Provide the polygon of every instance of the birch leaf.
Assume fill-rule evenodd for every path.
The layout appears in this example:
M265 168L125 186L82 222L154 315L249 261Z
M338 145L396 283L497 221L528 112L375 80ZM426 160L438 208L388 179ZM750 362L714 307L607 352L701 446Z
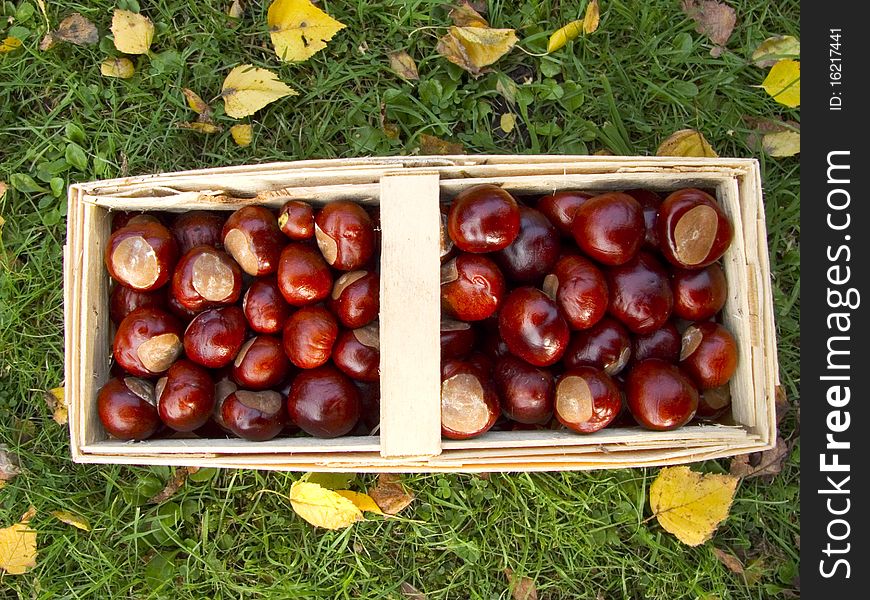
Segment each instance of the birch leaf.
M785 157L790 157L800 153L800 133L792 130L785 130L777 132L765 134L762 139L762 146L769 155L776 158Z
M228 75L223 84L221 96L224 98L226 114L234 118L240 118L248 116L269 104L281 98L292 95L298 95L298 93L278 79L277 75L266 69L257 68L252 65L241 65L234 68Z
M367 494L356 492L349 490L335 490L335 493L349 500L360 510L366 512L372 512L378 514L384 514L373 498Z
M485 18L480 15L467 1L455 7L450 11L449 16L455 26L462 27L467 27L488 28L489 24Z
M547 52L551 53L563 48L568 42L577 38L583 30L584 20L575 20L560 28L551 35L548 42Z
M211 122L203 121L196 121L194 122L183 122L178 124L178 128L191 130L205 134L214 134L222 131L221 127Z
M242 19L244 12L244 7L241 0L233 0L227 12L228 16L235 19Z
M22 41L15 37L9 36L0 41L0 54L9 53L21 47L22 45Z
M785 59L779 61L773 66L762 84L766 92L777 102L791 108L800 107L800 61Z
M346 26L316 7L308 0L275 0L268 9L267 18L271 39L278 57L285 61L292 62L304 61L325 47L335 34Z
M111 28L114 38L114 44L116 49L126 54L137 55L148 53L154 36L154 26L151 20L143 15L115 8Z
M0 571L13 575L24 574L30 569L36 566L37 548L37 532L27 525L36 512L32 506L22 517L19 523L0 529Z
M60 425L66 425L68 422L68 407L65 398L65 391L64 387L57 387L48 391L45 397L49 408L52 412L52 417L55 422Z
M582 29L584 34L590 34L595 32L598 28L600 21L600 9L598 0L591 0L587 6L584 17Z
M127 58L107 58L100 64L100 69L103 76L126 79L131 78L135 72L135 68L132 62Z
M84 517L68 511L59 510L57 511L52 511L51 514L60 521L64 523L85 531L90 531L91 527L89 521Z
M470 73L476 78L483 72L483 68L494 63L505 54L511 50L518 40L514 29L494 29L478 27L460 27L452 26L446 35L439 40L436 49L441 55Z
M786 35L769 37L762 42L752 55L752 59L755 65L759 67L765 68L773 66L780 58L796 57L800 57L800 43L798 39L792 36Z
M181 88L189 107L198 114L203 115L211 115L211 110L208 104L195 92L187 88Z
M329 529L339 529L347 527L358 521L363 520L362 511L350 500L331 490L326 489L317 484L303 481L297 481L292 484L290 492L290 499L293 510L302 518L314 526Z
M701 133L692 129L683 129L674 133L661 143L656 153L657 156L707 157L717 157L718 155L713 149Z
M516 116L512 113L505 113L500 116L500 128L506 133L510 133L514 130L516 122Z
M251 124L235 124L230 129L230 133L235 143L241 147L246 147L252 142L253 134L253 128Z
M414 81L419 80L419 76L417 66L413 58L406 51L391 52L388 56L391 70L404 79L410 81Z

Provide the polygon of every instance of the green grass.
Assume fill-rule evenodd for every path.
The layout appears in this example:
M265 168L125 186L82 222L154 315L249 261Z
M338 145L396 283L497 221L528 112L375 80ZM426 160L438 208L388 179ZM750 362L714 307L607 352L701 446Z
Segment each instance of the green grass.
M0 34L23 38L24 48L0 57L0 179L27 190L26 174L48 192L10 190L1 202L3 253L0 260L0 441L19 454L24 471L0 492L0 527L13 523L32 503L39 511L32 523L39 533L39 565L25 576L0 576L0 598L400 598L399 583L407 581L433 598L509 598L504 568L534 579L542 599L761 598L793 596L798 562L799 452L794 411L783 422L782 433L797 443L785 469L771 484L752 479L741 484L731 515L710 543L693 549L682 545L649 518L648 489L657 469L530 475L419 475L405 479L419 498L400 520L374 519L337 533L314 530L295 516L281 496L256 493L265 489L286 493L296 475L233 471L205 473L160 507L143 502L170 477L170 469L74 465L70 460L66 429L55 424L39 392L62 382L61 249L65 237L63 188L69 182L170 170L281 160L415 152L422 132L461 142L469 152L651 154L669 133L688 126L701 130L721 156L758 156L763 168L783 386L794 403L799 383L799 172L797 159L772 160L747 144L744 116L799 119L799 112L775 104L758 86L765 74L747 60L758 43L772 34L798 34L799 2L735 1L739 21L724 56L711 58L709 43L681 13L677 2L603 1L600 31L542 59L516 50L498 62L494 71L474 80L435 54L435 32L417 28L447 24L446 10L439 2L390 0L325 3L330 13L349 26L323 51L302 65L279 64L268 41L264 6L251 6L238 26L223 16L230 1L141 3L158 28L151 57L136 58L137 74L127 82L100 77L98 63L113 50L107 35L113 5L104 1L47 3L52 25L77 10L99 25L100 47L58 46L45 53L37 49L45 27L34 1L0 4ZM254 115L254 144L237 148L227 132L207 137L175 126L196 116L185 106L180 87L190 87L207 99L215 97L228 70L244 62L273 69L300 93ZM540 54L552 29L581 16L585 1L490 2L489 19L497 26L518 28L523 49ZM422 81L412 86L387 70L386 52L406 48L418 62ZM712 554L713 546L740 555L750 567L745 577L728 572ZM89 518L93 531L83 533L53 519L49 513L62 508ZM521 118L509 136L497 128L499 115L509 109ZM382 118L399 127L397 141L383 134ZM707 471L727 471L727 460L702 465ZM216 118L225 127L232 124L215 101ZM513 89L514 104L509 104L499 89ZM358 476L358 486L374 479Z

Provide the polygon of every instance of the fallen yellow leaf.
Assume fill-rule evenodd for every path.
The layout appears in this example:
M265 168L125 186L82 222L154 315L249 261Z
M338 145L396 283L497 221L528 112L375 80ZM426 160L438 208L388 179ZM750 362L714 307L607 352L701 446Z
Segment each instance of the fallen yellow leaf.
M728 516L739 479L731 475L705 474L692 471L687 466L663 468L650 488L650 503L652 511L664 529L675 535L682 542L690 546L697 546L711 538L718 525Z
M786 57L796 57L800 56L800 43L798 39L789 35L782 35L768 38L761 43L752 55L752 60L756 66L764 68L772 66L780 59Z
M360 510L366 512L372 512L378 514L383 514L383 512L371 496L363 493L356 492L349 490L334 490L337 494L349 500Z
M65 392L64 387L57 387L50 390L47 399L49 402L49 407L52 412L53 420L60 425L66 425L68 421L68 407L65 400Z
M52 511L51 514L60 521L64 523L85 531L90 531L91 527L89 521L84 517L68 511L59 510L57 511Z
M233 139L236 144L241 147L246 147L252 142L253 134L253 128L251 124L237 124L230 127L230 132Z
M16 37L8 36L0 43L0 54L8 53L13 51L21 47L22 41Z
M779 103L791 108L800 107L800 61L785 59L779 61L773 66L762 84L765 91Z
M265 106L281 98L292 95L299 95L297 92L278 79L277 75L267 69L257 68L252 65L241 65L234 68L228 75L223 84L221 96L224 98L226 114L234 118L249 116Z
M143 15L115 8L111 28L114 38L114 44L116 49L123 53L136 55L148 53L154 36L154 26L150 19Z
M402 484L398 475L386 473L383 473L378 476L377 485L369 489L368 493L384 513L391 515L397 514L410 505L414 499L414 495L407 490Z
M717 157L718 155L713 149L701 133L692 129L684 129L676 132L663 141L657 150L656 155L661 156L704 157Z
M62 21L54 32L51 33L53 39L67 42L76 45L83 46L96 44L99 40L99 36L96 26L88 19L78 13L73 13Z
M304 61L325 47L327 42L340 30L347 27L316 7L308 0L275 0L268 9L267 18L271 39L277 54L282 60L293 62Z
M450 11L449 15L454 25L461 27L469 27L488 28L489 24L466 0L463 3L455 7Z
M584 20L575 20L560 28L551 35L548 42L547 52L551 53L564 47L568 42L577 38L583 30Z
M182 88L182 91L186 99L188 105L195 113L202 115L211 115L211 110L208 104L197 94L193 91L187 88Z
M37 532L26 525L36 513L35 508L31 507L22 517L20 522L9 527L0 529L0 569L11 575L17 575L25 573L31 568L36 566L37 549L36 542Z
M244 7L241 0L233 0L227 12L228 16L235 19L241 19L243 15L244 11Z
M762 139L762 145L765 151L772 157L789 157L800 153L800 133L792 130L781 131L765 134Z
M452 26L446 35L439 39L436 49L441 55L470 73L476 78L482 73L483 68L494 63L517 43L518 39L514 29L494 29L478 27L460 27Z
M182 122L177 125L179 128L191 130L201 133L208 134L214 134L222 131L221 127L211 122L201 121L194 122Z
M411 81L419 80L419 76L417 66L413 58L406 51L392 52L388 55L391 69L398 75L404 79Z
M339 529L347 527L358 521L363 520L362 511L348 499L331 490L326 489L317 484L303 481L297 481L292 484L290 491L290 499L293 510L306 521L315 526L330 529Z
M600 9L598 0L591 0L587 6L583 21L583 33L588 35L595 32L598 28L600 21Z
M132 62L126 58L107 58L100 64L100 69L103 76L127 79L132 77L135 72L135 68Z
M500 128L506 133L510 133L514 130L516 122L516 116L512 113L505 113L500 116Z

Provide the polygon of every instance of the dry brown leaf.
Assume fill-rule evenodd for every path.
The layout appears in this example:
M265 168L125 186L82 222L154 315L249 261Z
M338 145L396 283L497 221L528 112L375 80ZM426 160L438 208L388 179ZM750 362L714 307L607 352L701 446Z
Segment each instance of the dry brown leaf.
M449 28L448 33L439 39L436 49L441 55L470 73L476 78L482 74L484 68L494 63L505 54L509 52L518 40L514 29L495 29L479 27L458 27L454 26Z
M253 126L250 124L235 124L230 129L230 133L235 143L241 147L246 147L252 142L253 136Z
M465 150L461 143L448 141L428 134L420 134L420 150L423 155L441 155L464 154Z
M466 1L450 10L449 16L455 26L462 27L471 27L488 28L489 24L485 18Z
M748 563L744 569L743 575L747 585L751 587L756 585L766 573L765 568L766 566L764 557L758 557Z
M775 404L776 422L778 426L790 409L790 404L783 386L778 384L775 388ZM2 198L2 194L0 194L0 198Z
M772 478L780 473L790 453L790 447L781 437L777 437L775 448L766 451L740 455L733 457L730 466L730 473L735 476L743 478L764 477Z
M9 452L5 445L0 444L0 481L8 481L12 479L20 473L18 457L14 454Z
M684 129L676 132L663 141L657 150L656 155L661 156L704 157L717 157L718 155L713 149L701 133L692 129Z
M55 43L55 39L53 33L50 31L44 35L39 45L39 50L45 52L54 47Z
M187 88L181 88L189 107L198 114L203 115L211 115L211 108L197 93Z
M415 496L404 487L399 476L393 474L383 473L378 476L377 485L369 489L368 493L375 502L385 514L393 515L397 514L410 505Z
M685 14L696 22L696 30L700 33L707 35L715 45L710 54L717 58L724 50L725 46L733 31L736 21L736 13L733 8L716 0L683 0L682 9Z
M418 590L413 586L407 582L403 582L400 587L400 589L404 597L408 598L410 600L428 600L427 596Z
M385 122L382 129L387 138L394 141L399 140L401 131L397 124Z
M516 600L537 600L538 596L535 584L533 580L527 577L516 577L512 569L506 568L505 573L508 579L512 592L512 597Z
M186 467L180 467L176 468L172 476L166 484L163 490L148 500L149 503L158 504L164 502L173 496L180 488L184 486L189 475L198 471L199 467L190 466Z
M743 574L744 570L744 567L742 563L735 555L715 547L713 547L713 553L720 562L733 573L738 574Z
M103 76L126 79L131 78L135 72L135 68L132 62L127 58L107 58L100 64L100 69Z
M73 13L62 21L52 35L54 39L81 46L93 45L99 42L99 36L96 26L88 19L78 13Z
M233 0L227 12L228 16L235 19L241 19L244 12L244 8L243 3L239 0Z
M4 181L0 180L0 200L2 200L6 193L8 189L8 186Z
M4 572L11 575L17 575L25 573L30 569L36 566L37 550L37 532L28 526L29 521L36 515L36 508L32 507L22 516L20 522L9 527L0 529L0 573Z
M411 81L419 80L419 76L417 66L413 58L406 51L391 52L388 56L391 70L404 79Z

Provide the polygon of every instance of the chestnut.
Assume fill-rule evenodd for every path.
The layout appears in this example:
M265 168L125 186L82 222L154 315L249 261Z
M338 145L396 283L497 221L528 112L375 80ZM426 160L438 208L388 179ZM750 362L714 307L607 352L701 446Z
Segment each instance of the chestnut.
M227 253L207 245L199 245L187 251L178 262L172 280L171 293L183 307L196 311L209 307L232 304L238 300L241 292L242 276L239 266Z
M245 342L233 362L232 377L241 387L251 390L260 390L278 386L286 379L290 371L290 364L279 339L269 335L258 335Z
M494 314L499 307L505 292L505 283L503 275L495 263L488 258L479 255L463 253L441 266L441 308L448 316L465 321L475 321L484 319Z
M507 296L499 313L499 332L511 353L535 366L550 366L561 358L567 347L570 333L567 322L562 316L555 302L540 290L530 287L522 287L514 290Z
M100 388L97 399L99 418L104 428L109 435L122 440L143 440L149 438L162 426L155 403L153 384L145 380L127 376L111 379Z
M271 334L279 333L292 313L292 309L279 290L276 277L258 278L251 283L243 298L242 308L249 325L252 330L258 333Z
M631 361L638 362L651 358L657 358L673 364L678 363L681 347L681 335L673 322L669 321L660 328L649 333L634 336L632 342Z
M351 329L364 326L376 319L379 312L379 276L374 272L361 270L344 273L336 280L328 301L328 307L336 316L343 326Z
M472 349L476 341L476 332L469 323L441 317L440 336L441 358L458 358L467 355Z
M644 221L642 207L633 197L620 192L608 192L589 199L576 210L572 231L575 241L582 251L594 260L606 265L618 265L626 263L637 253L644 239Z
M170 229L178 245L180 254L184 254L196 246L205 245L217 248L222 248L222 231L225 220L224 216L219 213L208 211L195 210L180 214L173 222Z
M218 368L228 365L237 355L245 340L246 332L246 322L243 311L238 306L227 306L204 311L195 317L188 325L184 333L184 349L188 358L198 364L210 368Z
M644 236L644 247L654 251L659 249L659 243L657 223L659 208L662 202L662 198L658 193L645 189L631 189L624 192L633 197L640 205L642 209L645 227Z
M535 206L558 230L563 237L573 238L572 228L576 211L581 205L594 196L592 193L576 191L560 191L553 194L541 197Z
M372 219L364 209L356 203L348 201L336 201L328 204L318 211L315 217L315 237L323 257L330 266L343 271L353 271L363 268L371 259L375 250L374 227Z
M129 313L138 308L146 307L164 310L168 310L166 294L164 290L158 290L150 292L141 292L120 284L116 284L112 290L109 300L109 314L110 318L115 324L119 324Z
M335 343L332 356L333 363L346 375L356 380L366 382L379 382L380 353L379 338L379 322L374 322L364 327L352 330L346 330L341 333Z
M468 354L464 361L478 370L482 377L489 378L492 374L494 367L494 359L485 353L478 350L475 350ZM504 356L509 356L509 352L505 348L505 352Z
M659 210L658 229L661 251L666 260L678 267L687 268L700 268L710 265L719 259L729 247L733 237L733 226L715 199L704 191L692 188L686 188L671 193L663 202Z
M314 237L315 231L314 212L312 207L309 203L302 201L290 200L281 207L277 221L279 228L286 236L295 241L300 241L309 239Z
M294 379L287 400L287 407L291 420L307 433L317 437L332 438L344 435L353 430L361 414L360 391L348 377L332 366L326 365L313 369L301 371Z
M169 312L181 321L182 323L187 324L201 312L201 310L194 310L184 307L171 292L166 294L166 300Z
M736 370L738 354L736 342L730 332L723 326L714 322L707 321L695 323L683 331L680 359L680 365L702 391L726 385Z
M112 233L106 246L105 261L109 275L118 282L137 291L150 291L160 288L169 281L178 257L177 243L168 229L155 219L149 217L130 223Z
M222 230L222 241L226 250L246 273L253 276L261 276L274 273L278 267L278 260L286 239L281 233L276 219L270 210L261 206L245 206L232 213L225 223Z
M604 370L607 375L617 375L627 364L631 354L631 341L625 328L613 318L605 317L588 330L580 331L573 334L564 357L565 367L572 368L584 365L592 366Z
M495 315L480 322L480 337L479 350L493 362L500 358L510 354L510 350L499 333L498 316Z
M712 318L723 308L727 298L727 282L723 271L717 262L704 268L691 270L676 268L672 269L671 278L674 300L674 314L683 319L693 321L702 321Z
M133 311L124 318L119 325L113 341L113 357L124 370L133 375L140 377L150 377L162 374L167 370L182 352L182 331L180 322L167 312L155 308L143 307Z
M232 380L228 374L225 373L217 377L215 385L215 400L211 418L224 432L232 433L223 421L222 408L224 402L228 396L239 389L238 385ZM220 371L226 371L224 368Z
M673 306L673 295L667 273L657 259L650 253L643 251L624 264L610 268L606 272L609 294L608 310L632 332L638 334L648 333L659 328L670 318Z
M491 429L500 415L498 397L490 379L481 375L477 368L467 363L456 361L447 368L442 367L441 400L441 429L443 437L459 440L466 439L480 435Z
M505 356L497 362L492 372L492 378L497 390L502 410L507 417L519 423L530 424L543 424L549 422L553 414L554 383L552 374L547 370L535 367L514 356Z
M280 291L287 303L293 306L302 306L319 302L327 298L333 286L333 278L332 273L318 250L301 243L290 243L281 251L278 267L277 280Z
M160 419L168 426L176 431L185 432L193 431L205 425L211 417L215 401L215 385L207 370L189 360L183 359L176 362L170 367L165 376L156 383L155 394Z
M494 253L493 257L507 279L520 284L533 284L539 282L552 268L559 256L561 248L560 238L556 229L541 212L532 208L520 206L520 226L518 234L510 245Z
M360 394L361 412L360 423L365 425L369 434L373 434L379 426L380 422L380 387L378 383L370 383L354 382Z
M729 385L724 385L718 387L705 390L700 392L698 408L696 414L696 418L705 421L713 421L720 418L727 412L731 405L731 394Z
M287 419L283 398L278 392L270 390L254 391L239 389L229 394L224 400L221 406L221 422L234 434L244 439L252 441L265 441L274 438L284 429Z
M503 249L513 242L520 230L520 213L518 204L511 194L496 185L488 184L474 185L462 191L453 199L448 212L448 234L458 248L464 252L479 253L491 252Z
M139 223L151 221L152 222L161 222L152 214L130 211L116 211L110 213L112 217L111 220L111 233L112 233L128 225L132 221Z
M558 379L555 389L555 415L557 420L567 427L579 433L592 433L605 427L614 421L619 414L622 407L622 397L618 388L611 378L602 370L588 366L580 366L566 371Z
M304 307L295 312L285 323L282 335L284 353L295 366L304 369L309 369L321 366L329 360L339 331L338 323L333 315L322 305Z
M609 303L609 294L605 276L592 261L579 255L566 255L559 259L554 268L553 272L545 277L543 286L544 292L555 300L570 327L576 330L588 329L604 317Z
M689 422L694 416L698 406L699 398L698 391L690 379L676 366L658 359L652 358L637 363L628 374L625 385L626 400L630 411L637 423L648 429L663 431L673 430Z

